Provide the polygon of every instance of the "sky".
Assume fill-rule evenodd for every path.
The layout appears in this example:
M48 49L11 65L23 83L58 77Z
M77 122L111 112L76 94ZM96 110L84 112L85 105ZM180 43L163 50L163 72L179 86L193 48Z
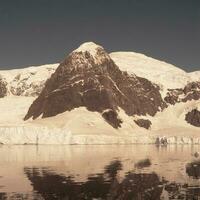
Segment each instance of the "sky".
M171 63L187 71L200 70L200 0L14 0L0 0L0 69L7 69L61 62L70 52L81 44L88 41L92 41L103 46L108 52L117 51L132 51L142 53L157 59Z

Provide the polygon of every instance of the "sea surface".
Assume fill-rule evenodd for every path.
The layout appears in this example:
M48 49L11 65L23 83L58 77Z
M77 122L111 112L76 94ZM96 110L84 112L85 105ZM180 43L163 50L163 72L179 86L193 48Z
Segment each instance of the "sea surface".
M165 146L145 145L66 145L38 145L10 146L2 145L0 148L0 200L8 199L12 199L59 200L105 200L135 200L184 199L191 200L200 199L200 163L198 156L195 152L200 152L200 146L196 145L192 146L188 145L169 145Z

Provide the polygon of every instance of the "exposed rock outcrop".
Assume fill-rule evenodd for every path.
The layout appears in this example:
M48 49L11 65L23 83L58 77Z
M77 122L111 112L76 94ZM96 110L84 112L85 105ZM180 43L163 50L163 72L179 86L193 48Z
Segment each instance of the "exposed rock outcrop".
M190 82L192 83L188 83L184 88L173 89L169 89L167 95L164 99L167 103L174 105L177 103L182 102L186 102L192 100L199 100L200 98L200 82Z
M115 128L117 128L121 127L122 120L119 118L117 112L110 109L105 110L102 114L103 118L110 124Z
M137 125L146 129L150 129L150 128L152 124L150 120L146 119L136 119L138 120L134 120L134 121Z
M159 88L146 79L135 76L131 76L126 73L121 71L102 47L98 46L93 43L86 43L70 54L60 65L50 79L46 82L45 87L39 97L34 101L25 117L26 120L32 117L34 119L41 115L44 117L54 116L60 113L82 106L86 107L89 111L96 111L101 113L110 108L117 116L117 111L120 106L128 115L144 115L148 114L152 116L158 111L164 109L166 105L159 92ZM110 115L107 113L105 117L110 119Z
M4 98L2 97L6 96L7 92L7 84L5 80L0 76L0 98Z
M200 127L200 111L196 109L193 109L193 110L187 113L185 117L185 120L190 124L197 127Z

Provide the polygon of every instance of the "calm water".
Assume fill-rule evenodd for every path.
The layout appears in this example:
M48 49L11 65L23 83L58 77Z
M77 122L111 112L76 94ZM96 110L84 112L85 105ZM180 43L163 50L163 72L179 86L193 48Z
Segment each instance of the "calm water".
M200 165L197 161L194 165L193 153L200 150L200 146L176 146L158 147L151 145L129 145L125 146L109 145L101 145L97 146L0 146L0 199L45 199L50 200L59 199L74 200L78 199L99 200L105 199L112 200L114 199L119 200L136 200L149 199L153 200L162 199L200 199Z

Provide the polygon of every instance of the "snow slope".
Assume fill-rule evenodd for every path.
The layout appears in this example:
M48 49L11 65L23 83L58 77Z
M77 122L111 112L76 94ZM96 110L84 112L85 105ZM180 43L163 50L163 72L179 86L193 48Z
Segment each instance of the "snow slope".
M137 134L137 140L144 141L144 138L146 131L138 127L133 123L131 118L125 115L123 111L121 111L120 115L122 118L126 118L126 123L123 124L122 128L118 130L109 125L102 117L98 112L89 112L86 108L82 107L69 111L63 113L53 117L42 119L23 121L23 118L29 107L34 99L34 97L26 97L8 96L10 97L0 98L0 109L2 113L0 116L0 143L7 144L95 144L126 143L130 143L131 139L135 141L135 135L131 133L130 135L130 130L137 130L140 132L138 136ZM142 137L138 137L139 135Z
M114 52L109 54L111 57L120 68L122 71L126 71L131 74L135 74L138 76L146 78L151 81L159 85L165 92L167 88L173 89L178 88L182 88L189 82L196 81L200 81L200 71L189 73L188 73L181 69L175 66L162 61L160 61L150 57L148 57L142 54L133 52Z
M13 126L20 126L24 124L25 123L23 119L27 111L27 110L35 98L33 97L14 96L7 96L9 97L0 98L0 109L1 113L0 118L0 127L4 126L8 127Z
M196 143L200 144L199 129L187 124L183 119L186 112L195 107L200 107L200 102L190 102L178 104L169 107L163 112L157 113L155 117L146 116L137 116L139 117L151 119L153 125L150 131L139 127L133 122L134 118L126 115L123 110L119 109L119 116L124 122L121 128L116 129L109 125L101 116L98 112L91 112L82 107L69 111L63 113L53 117L42 119L23 121L22 118L30 105L32 103L33 97L7 97L0 99L0 108L3 112L0 116L0 143L5 144L122 144L145 143L155 143L156 138L166 136L170 143Z

